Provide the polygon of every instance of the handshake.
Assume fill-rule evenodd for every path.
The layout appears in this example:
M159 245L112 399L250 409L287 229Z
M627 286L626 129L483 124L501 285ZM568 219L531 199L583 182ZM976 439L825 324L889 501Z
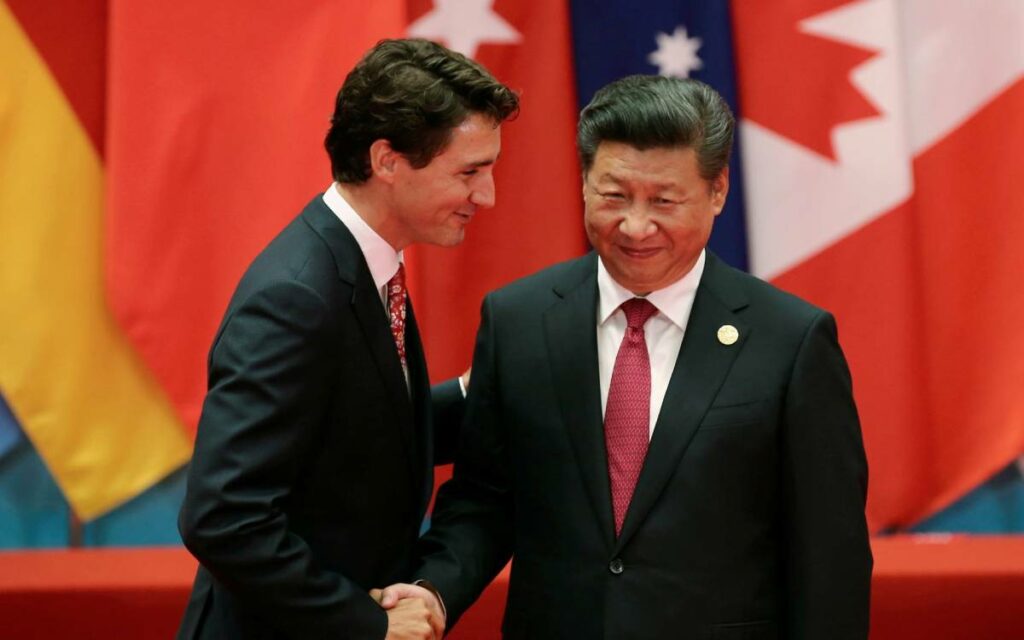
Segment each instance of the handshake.
M370 596L386 611L388 618L387 634L384 640L440 640L444 634L446 622L446 612L439 596L425 581L418 584L408 584L400 583L389 586L383 589L371 589Z

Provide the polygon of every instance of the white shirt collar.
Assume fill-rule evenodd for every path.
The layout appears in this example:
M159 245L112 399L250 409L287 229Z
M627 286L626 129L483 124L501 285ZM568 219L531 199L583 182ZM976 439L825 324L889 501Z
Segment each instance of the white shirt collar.
M650 293L646 297L656 308L674 324L682 329L686 326L694 294L700 281L706 261L705 250L702 250L696 263L686 275L668 286ZM599 256L597 277L599 292L599 306L598 325L604 324L625 301L637 296L614 280L610 275Z
M342 196L338 189L338 183L334 182L324 193L323 200L352 234L360 248L366 261L376 288L380 291L395 274L402 259L402 252L396 252L392 246L372 229Z

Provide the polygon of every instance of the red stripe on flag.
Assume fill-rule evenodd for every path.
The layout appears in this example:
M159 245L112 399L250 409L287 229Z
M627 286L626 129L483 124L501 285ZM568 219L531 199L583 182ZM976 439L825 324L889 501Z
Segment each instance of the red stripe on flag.
M107 21L107 0L59 0L44 2L36 0L5 0L12 12L50 69L101 157L104 153Z

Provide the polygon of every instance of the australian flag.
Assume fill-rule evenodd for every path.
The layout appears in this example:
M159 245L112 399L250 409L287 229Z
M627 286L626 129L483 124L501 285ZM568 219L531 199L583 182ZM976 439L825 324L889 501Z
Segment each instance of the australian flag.
M726 99L738 121L739 115L734 67L731 17L727 0L657 0L639 3L634 0L571 0L571 14L578 97L581 108L589 102L596 90L612 81L627 75L640 73L695 78L712 86ZM730 165L730 190L725 208L716 221L709 248L734 267L748 270L748 259L739 140L737 134Z

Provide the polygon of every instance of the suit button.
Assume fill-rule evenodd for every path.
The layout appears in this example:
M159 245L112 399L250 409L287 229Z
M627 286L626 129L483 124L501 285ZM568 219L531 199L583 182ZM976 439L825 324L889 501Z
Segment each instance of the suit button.
M615 558L610 562L609 567L610 572L615 575L618 575L622 573L624 569L624 565L621 559Z

